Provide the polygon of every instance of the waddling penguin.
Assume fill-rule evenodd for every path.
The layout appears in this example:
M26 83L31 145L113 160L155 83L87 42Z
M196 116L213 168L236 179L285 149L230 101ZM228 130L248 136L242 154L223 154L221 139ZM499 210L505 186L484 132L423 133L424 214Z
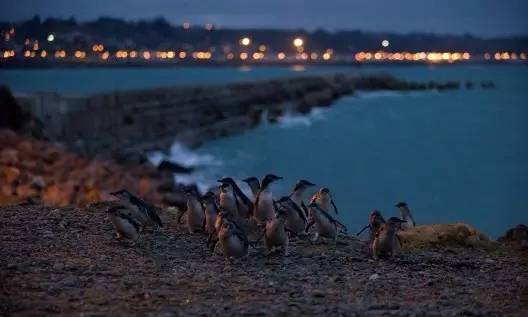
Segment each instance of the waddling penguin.
M233 215L238 215L237 205L235 196L234 191L231 185L227 183L223 183L218 187L220 188L219 199L219 206Z
M140 223L130 216L128 210L122 206L115 206L110 208L106 211L117 233L117 238L119 239L124 238L132 241L136 241L140 235Z
M406 222L396 217L391 217L377 232L375 237L372 243L372 250L374 259L385 258L390 258L394 256L395 250L397 247L397 234L401 227L401 225Z
M238 216L244 218L250 218L253 212L254 206L253 202L245 195L234 180L234 179L230 177L226 177L217 181L223 184L227 184L231 187L235 201L235 205L237 212Z
M226 259L231 258L237 258L246 256L248 253L248 249L249 243L246 234L241 230L232 221L225 220L219 229L218 234L218 242L221 248Z
M138 197L126 190L120 190L109 194L116 197L121 201L119 202L130 211L132 216L141 224L140 231L146 226L157 226L162 227L162 223L159 217L156 212L158 208L144 201Z
M212 234L215 230L215 224L219 210L215 200L216 200L215 194L209 190L205 195L201 197L201 201L205 209L205 230L208 234Z
M305 212L305 216L308 217L308 211L306 206L303 201L303 195L308 188L316 185L306 180L299 180L293 189L290 195L291 200Z
M408 206L406 202L400 202L394 206L399 209L401 219L405 221L402 224L402 229L404 230L414 228L416 224Z
M318 192L314 194L310 202L316 202L320 208L321 208L327 212L330 212L331 206L332 206L336 215L338 214L338 210L335 204L329 189L325 187L321 188Z
M280 207L277 211L277 215L272 219L268 219L265 226L264 233L264 243L268 253L269 255L274 247L279 247L282 249L284 257L288 255L288 245L289 241L287 232L286 231L287 211Z
M361 231L357 233L358 237L364 230L369 229L369 242L371 242L374 240L376 232L380 229L385 222L385 220L381 213L377 210L373 210L369 217L369 224L364 227Z
M316 231L314 239L312 241L317 241L320 236L326 238L334 240L334 243L336 243L338 234L338 227L342 233L347 234L347 230L346 226L334 219L329 213L319 206L317 202L313 201L309 206L312 219L305 229L307 233L311 226L315 224Z
M256 198L260 189L260 183L257 177L249 177L245 179L244 178L243 182L247 183L252 193L254 198Z
M306 212L288 196L285 196L277 201L278 209L286 211L286 227L289 233L290 232L297 236L305 234L305 230L308 222Z
M199 200L196 192L192 190L186 191L187 199L187 209L179 215L178 220L179 224L183 215L187 213L186 221L186 225L189 233L193 233L205 230L204 229L205 223L205 213L202 205Z
M255 209L254 216L258 223L262 223L275 217L275 209L272 192L272 183L283 178L272 174L267 174L263 179L261 183L261 187L256 198L255 205Z
M229 222L236 226L239 231L245 232L239 222L239 218L229 211L220 206L219 208L220 212L218 213L214 222L214 231L210 233L209 237L207 241L207 245L211 252L214 252L216 246L218 242L218 235L224 223Z

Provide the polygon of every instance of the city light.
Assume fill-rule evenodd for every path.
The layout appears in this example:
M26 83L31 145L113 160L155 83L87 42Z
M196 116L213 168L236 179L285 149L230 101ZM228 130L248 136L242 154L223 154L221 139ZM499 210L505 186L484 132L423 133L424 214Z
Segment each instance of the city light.
M184 30L185 29L189 29L191 25L190 24L189 22L184 22L183 25Z
M49 34L47 37L47 41L50 42L52 42L56 39L55 38L54 34Z
M103 60L107 60L109 58L110 54L108 51L105 51L101 56L101 57Z
M240 44L242 44L244 46L249 46L251 43L251 39L249 37L245 37L240 40Z
M252 58L255 60L259 60L264 58L264 54L260 52L255 52L254 54L253 52Z
M260 45L258 49L260 50L258 51L265 52L267 49L266 45L262 45L264 44Z
M194 59L200 59L198 60L206 59L210 59L212 56L211 52L205 51L198 51L193 53L192 55Z
M298 48L303 46L304 44L304 40L301 38L295 38L293 42L293 45Z
M181 59L185 59L187 55L188 54L184 51L180 51L178 55L179 58Z
M142 53L144 59L146 60L150 60L151 58L151 53L148 51L144 51L143 54Z
M42 53L40 54L41 58L46 58L47 56L47 52L44 50L40 52Z
M280 60L284 60L286 57L285 53L281 52L280 51L277 55L277 59Z
M387 40L383 40L381 43L382 46L384 47L388 47L390 44L391 43Z
M209 31L211 31L213 28L213 24L209 23L205 25L205 29Z
M239 56L241 60L246 60L248 58L248 54L245 52L240 53L240 56Z

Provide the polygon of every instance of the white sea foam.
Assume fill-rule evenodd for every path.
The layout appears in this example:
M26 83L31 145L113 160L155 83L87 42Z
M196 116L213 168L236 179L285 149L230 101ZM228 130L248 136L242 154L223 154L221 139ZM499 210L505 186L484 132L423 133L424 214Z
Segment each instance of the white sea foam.
M278 126L282 128L288 128L300 126L310 127L313 123L313 122L325 119L326 110L319 108L313 108L310 113L305 115L301 114L297 114L287 113L282 116L278 119Z
M196 184L201 192L204 192L217 182L214 173L217 167L222 165L222 161L209 154L199 153L190 149L179 143L174 143L171 147L168 155L162 152L157 151L148 153L147 157L151 163L157 166L164 160L176 163L186 167L190 167L194 168L193 172L182 174L174 174L175 180L178 183L188 185Z
M414 97L432 93L436 92L435 90L415 91L410 92L400 91L383 90L381 91L358 91L353 95L345 98L352 98L371 99L375 98L394 97Z

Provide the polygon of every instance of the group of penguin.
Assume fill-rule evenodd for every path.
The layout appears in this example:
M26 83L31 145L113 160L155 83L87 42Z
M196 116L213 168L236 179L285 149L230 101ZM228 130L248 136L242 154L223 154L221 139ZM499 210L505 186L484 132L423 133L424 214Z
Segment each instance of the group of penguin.
M321 237L336 242L340 234L348 235L347 227L334 218L333 213L339 214L329 189L325 187L319 189L312 197L307 206L302 199L307 189L316 185L306 180L298 181L290 194L275 201L272 191L273 183L283 178L272 174L268 174L260 181L255 177L250 177L243 180L251 190L253 197L248 197L240 188L233 178L228 177L217 180L220 184L217 192L210 191L201 197L195 190L187 190L187 208L179 212L177 219L179 224L185 214L185 225L189 233L204 232L209 235L207 245L213 253L218 246L227 259L247 257L249 245L255 247L262 239L268 254L278 247L284 255L288 255L288 246L290 237L307 238L311 228L314 227L314 236L309 240L314 243ZM107 210L119 238L136 241L145 226L162 226L162 222L156 212L156 207L144 201L126 190L121 190L110 194L118 198L119 202ZM370 214L369 223L357 235L369 229L369 242L374 259L382 257L392 257L399 241L398 232L415 226L414 220L406 203L401 202L395 205L399 209L401 218L391 217L386 221L380 212L375 210ZM254 238L252 243L249 238Z

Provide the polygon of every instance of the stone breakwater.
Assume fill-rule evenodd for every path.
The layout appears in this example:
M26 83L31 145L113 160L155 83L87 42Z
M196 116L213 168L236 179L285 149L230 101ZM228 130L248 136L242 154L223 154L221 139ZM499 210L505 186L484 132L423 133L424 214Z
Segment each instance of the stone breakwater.
M457 82L437 83L416 83L404 81L388 76L353 77L342 75L279 79L211 86L187 87L174 87L122 92L121 91L85 96L71 96L54 93L39 93L17 97L18 103L43 123L47 137L51 140L64 144L68 149L92 156L96 155L111 156L117 153L142 152L150 150L163 150L168 148L175 140L190 146L196 146L206 141L243 132L256 126L264 118L273 121L285 113L308 113L313 107L326 107L342 96L352 94L357 90L394 90L401 91L435 89L440 90L461 88L461 84Z

